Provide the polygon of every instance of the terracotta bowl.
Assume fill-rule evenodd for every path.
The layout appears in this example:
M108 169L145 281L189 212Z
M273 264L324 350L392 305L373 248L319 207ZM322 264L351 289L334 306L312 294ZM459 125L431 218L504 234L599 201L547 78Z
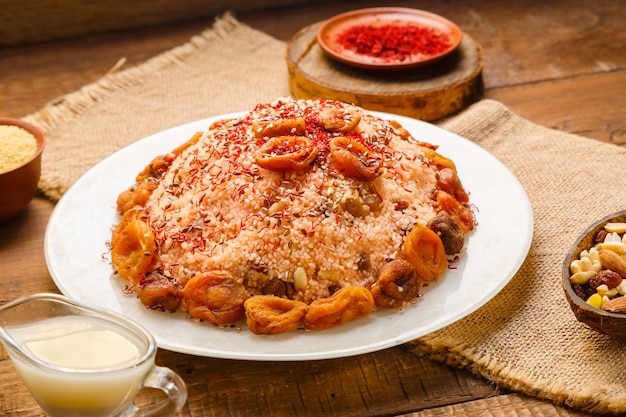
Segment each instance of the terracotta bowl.
M574 292L570 279L571 274L570 269L570 264L573 260L578 259L581 252L594 246L594 240L597 234L603 229L605 224L614 222L619 223L626 223L626 209L604 217L588 227L578 238L564 260L562 272L562 282L566 297L574 314L579 321L599 332L615 338L626 339L626 313L618 313L606 311L592 306L588 304Z
M45 143L44 135L39 129L34 126L19 119L5 118L0 118L0 125L12 125L20 127L31 133L37 139L37 148L34 155L19 166L10 170L0 173L0 221L6 220L12 217L27 207L33 198L36 192L41 170L41 156Z

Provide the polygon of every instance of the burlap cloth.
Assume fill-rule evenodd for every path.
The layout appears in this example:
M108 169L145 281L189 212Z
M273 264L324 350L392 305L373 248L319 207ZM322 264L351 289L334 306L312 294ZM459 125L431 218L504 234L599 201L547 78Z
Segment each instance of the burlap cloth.
M482 100L463 112L440 123L442 127L476 142L504 162L523 184L532 203L535 220L533 243L526 261L507 287L481 309L456 323L411 343L414 352L455 366L467 367L502 387L592 412L626 413L626 343L598 334L576 321L568 306L559 282L563 258L573 240L593 220L626 206L622 191L626 190L626 149L535 125L519 117L497 101ZM249 109L257 103L289 95L284 43L240 23L232 15L225 15L211 28L183 45L133 68L110 73L97 82L54 102L26 119L43 128L48 138L42 169L41 192L53 200L58 199L76 179L94 164L126 144L166 128L209 116Z

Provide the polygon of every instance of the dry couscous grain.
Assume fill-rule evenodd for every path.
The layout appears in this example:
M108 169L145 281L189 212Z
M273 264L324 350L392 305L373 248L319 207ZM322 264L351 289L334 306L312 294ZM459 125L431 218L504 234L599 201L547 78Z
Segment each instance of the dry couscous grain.
M35 154L37 147L37 143L36 139L31 133L20 127L9 125L0 125L0 172L5 172L14 169L22 164Z
M218 122L177 151L157 159L146 169L152 173L138 177L139 181L117 199L120 213L133 213L128 207L140 208L138 217L149 226L152 240L142 246L142 238L135 239L147 257L152 256L149 266L129 275L125 269L129 255L128 244L113 245L114 268L129 281L129 288L143 295L158 276L158 294L183 299L182 290L194 277L212 271L228 271L249 297L268 293L308 304L329 297L341 288L353 286L369 288L375 285L381 265L402 256L402 247L407 234L416 223L428 224L445 208L437 197L444 189L464 201L453 200L466 212L466 230L473 228L473 220L466 197L451 161L435 152L436 147L417 140L396 123L385 121L356 106L330 100L299 100L283 98L271 103L261 104L242 117ZM338 162L341 155L333 151L331 144L348 143L343 151L363 150L353 162L368 172L360 172ZM121 220L111 240L117 242L129 221ZM149 307L159 307L159 298L139 296ZM283 148L273 148L259 157L259 150L271 145L274 137ZM453 186L443 180L443 169L454 172ZM291 165L296 154L307 160L305 167ZM273 168L262 159L278 164Z

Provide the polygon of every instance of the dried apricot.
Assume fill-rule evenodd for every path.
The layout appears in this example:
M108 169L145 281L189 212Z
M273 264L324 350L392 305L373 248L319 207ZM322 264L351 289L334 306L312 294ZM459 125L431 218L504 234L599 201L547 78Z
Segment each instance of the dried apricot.
M117 237L116 242L111 251L111 261L113 266L120 276L134 284L144 277L153 263L156 257L156 244L154 234L148 225L141 220L133 220L124 227Z
M354 108L326 107L320 111L319 117L320 123L326 131L349 132L355 130L360 122L361 118L360 112Z
M452 169L456 171L456 166L452 160L442 155L436 151L437 148L429 144L421 144L420 148L424 154L424 155L427 160L426 162L430 162L440 169L444 168L448 168Z
M244 316L243 302L248 298L243 284L230 272L222 270L214 270L196 275L187 282L182 291L182 299L183 307L191 317L219 325L233 323Z
M304 135L306 128L306 122L304 117L299 117L295 118L266 121L256 121L252 123L252 130L256 138L257 137L272 137L288 135Z
M471 210L467 205L462 203L450 194L440 189L435 197L440 209L448 213L461 227L464 233L471 231L475 226L475 219Z
M244 308L248 327L253 333L270 335L283 333L291 331L301 327L308 308L307 304L303 302L270 295L256 295L244 301Z
M150 308L159 309L163 309L172 312L176 311L180 305L181 289L178 283L175 279L169 278L157 272L152 272L142 279L135 288L136 295L144 305Z
M157 188L156 182L149 180L148 180L135 184L119 194L116 202L118 213L123 214L128 210L136 206L144 207L153 191Z
M389 120L389 124L393 127L395 131L402 139L407 140L413 136L400 124L400 123L395 120Z
M451 195L461 203L466 203L469 201L469 197L461 183L461 182L455 170L450 168L441 168L437 173L437 184L441 190L446 192Z
M125 211L120 221L113 230L110 243L111 248L115 246L122 233L121 233L128 224L135 220L144 220L147 218L147 214L145 208L141 206L137 205L132 208Z
M300 170L309 166L316 157L318 153L318 149L309 138L302 136L279 136L271 138L258 149L254 156L256 163L263 168L282 171L287 170Z
M408 261L400 259L396 259L389 262L382 266L379 272L378 279L370 291L377 306L388 308L399 308L414 301L418 298L422 284L418 278L416 271L413 265Z
M307 330L321 330L342 325L348 322L367 315L376 308L373 297L370 291L367 288L350 286L342 288L329 297L316 300L310 304L304 319L304 325Z
M417 223L405 238L404 245L404 251L408 260L414 267L419 278L424 281L429 282L433 281L445 272L447 265L447 258L442 241L436 233L423 224Z
M160 155L154 158L136 177L136 182L141 182L149 178L159 178L165 173L175 158L187 148L197 142L202 135L202 132L196 132L190 139L165 155Z
M364 181L370 181L380 176L383 172L380 159L374 156L365 145L353 139L345 137L336 137L331 140L329 144L330 151L333 163L341 173L348 177Z

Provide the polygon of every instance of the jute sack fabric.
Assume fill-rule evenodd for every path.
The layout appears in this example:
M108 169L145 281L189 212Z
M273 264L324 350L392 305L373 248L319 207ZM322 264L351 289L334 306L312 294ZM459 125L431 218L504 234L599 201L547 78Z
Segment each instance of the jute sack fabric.
M41 192L53 200L60 198L70 185L97 162L132 142L171 127L212 116L250 109L256 104L289 94L287 69L284 62L285 44L238 22L232 15L226 15L211 28L194 37L187 43L157 56L138 66L109 74L100 80L49 104L36 113L25 118L43 129L48 139L42 162Z
M596 333L576 321L568 306L559 282L563 258L572 242L590 222L610 212L624 208L625 201L620 190L626 189L626 149L534 125L516 115L499 102L484 100L440 123L442 127L476 142L502 161L517 176L529 195L534 215L534 237L527 259L509 284L492 300L467 318L411 343L414 353L456 366L465 367L505 388L593 412L626 413L626 343ZM60 198L76 179L97 162L126 145L155 132L193 120L234 111L249 109L256 104L289 94L284 56L286 44L237 22L233 16L225 15L211 28L183 45L133 68L111 74L25 118L43 128L48 138L40 187L41 193L53 200Z
M564 258L574 241L589 224L610 213L626 207L626 149L536 125L516 115L499 102L484 100L439 125L477 143L505 164L516 176L525 188L533 208L534 224L533 239L529 253L521 268L508 285L484 307L454 324L413 342L415 353L459 367L464 366L506 388L591 412L626 414L626 342L609 338L590 329L576 320L567 303L560 281ZM606 176L608 167L616 175Z

